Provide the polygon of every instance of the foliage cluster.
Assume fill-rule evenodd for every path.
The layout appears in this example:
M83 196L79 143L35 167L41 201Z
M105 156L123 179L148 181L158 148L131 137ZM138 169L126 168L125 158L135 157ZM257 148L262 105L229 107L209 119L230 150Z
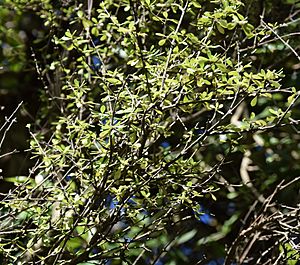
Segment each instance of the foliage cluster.
M264 12L272 14L272 8L266 2L260 17L252 17L256 11L250 3L233 0L197 1L106 0L101 2L93 1L5 0L0 19L13 14L32 14L43 22L42 32L31 46L35 67L43 85L40 94L42 108L36 124L43 129L36 131L29 125L31 153L36 163L27 176L5 179L15 183L15 189L6 194L1 203L1 219L0 246L4 264L192 264L218 258L226 264L263 264L271 261L293 263L299 256L292 239L299 236L296 202L286 198L286 189L295 197L299 177L299 140L297 128L299 121L299 92L291 79L287 82L285 68L280 69L269 54L285 52L290 69L297 69L299 56L293 47L295 42L286 39L298 33L293 12L284 24L264 18ZM19 35L6 25L0 28L2 33L13 36L4 42L3 56L22 62L8 65L17 72L25 61L26 47ZM297 13L296 3L287 3L291 11ZM280 203L273 206L274 198Z

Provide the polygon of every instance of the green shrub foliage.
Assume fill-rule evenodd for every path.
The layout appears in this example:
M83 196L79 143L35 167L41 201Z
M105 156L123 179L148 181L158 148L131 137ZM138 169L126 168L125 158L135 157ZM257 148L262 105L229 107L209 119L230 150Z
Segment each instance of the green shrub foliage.
M236 153L240 159L253 159L250 149L259 146L272 155L272 149L267 147L274 128L286 128L298 118L293 111L299 95L295 87L282 87L283 70L260 63L261 56L267 56L267 41L275 38L291 53L296 51L284 40L279 37L281 26L258 17L250 24L245 4L237 0L195 1L147 0L63 1L7 0L4 5L18 12L28 12L40 18L44 25L44 35L36 47L32 49L37 71L44 85L41 91L42 108L37 122L43 129L38 131L29 126L32 157L37 162L28 177L19 177L15 187L2 202L2 212L7 216L1 226L1 250L5 264L154 264L164 258L170 265L177 261L189 264L189 258L179 251L171 251L195 239L193 250L200 255L193 258L199 261L204 258L200 253L203 244L197 217L204 215L201 201L215 201L240 197L238 188L230 188L230 184L236 184L263 203L261 196L267 189L266 179L257 172L257 183L263 188L255 188L247 171L237 168L231 171L230 180L226 168ZM213 242L225 237L239 218L238 210L228 219L215 226L213 217L210 226L215 229L215 237L206 240ZM273 175L273 180L268 178L269 183L278 181L278 175ZM225 257L225 247L217 252Z

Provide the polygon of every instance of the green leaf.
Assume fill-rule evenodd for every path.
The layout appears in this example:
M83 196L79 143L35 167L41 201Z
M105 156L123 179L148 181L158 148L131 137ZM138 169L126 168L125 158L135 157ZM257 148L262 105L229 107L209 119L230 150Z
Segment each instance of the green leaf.
M252 38L254 36L253 32L254 28L251 24L247 23L243 25L242 24L242 28L248 38Z
M220 33L223 34L225 33L225 31L221 25L219 24L217 24L217 28Z
M101 139L104 139L105 138L110 134L111 130L112 129L109 129L102 131L99 136L100 136Z
M287 100L288 105L290 105L293 101L296 95L294 94L290 96L289 96Z
M68 36L66 37L72 38L73 37L70 31L71 30L67 30L65 34L65 36Z
M17 176L13 177L8 177L3 179L7 182L11 182L16 184L20 184L24 183L29 180L29 178L25 176Z
M165 44L166 40L167 39L161 39L158 43L159 46L163 46Z
M190 240L197 234L197 230L195 229L192 230L184 234L177 239L177 244L180 245L185 243Z
M93 26L93 23L90 21L86 19L83 19L82 22L83 26L85 29L89 28Z
M279 112L278 111L271 108L269 108L269 112L274 115L277 116L279 115Z
M106 80L110 83L114 85L119 85L123 83L119 80L115 78L106 78Z
M77 13L77 14L79 18L83 18L84 14L85 13L81 10L80 9Z
M100 112L103 113L104 113L106 109L105 105L102 105L100 108Z
M69 251L74 252L77 248L81 247L84 243L82 239L79 237L74 237L76 238L71 238L67 241L66 246Z
M252 107L256 106L258 98L257 96L255 97L251 100L250 104Z

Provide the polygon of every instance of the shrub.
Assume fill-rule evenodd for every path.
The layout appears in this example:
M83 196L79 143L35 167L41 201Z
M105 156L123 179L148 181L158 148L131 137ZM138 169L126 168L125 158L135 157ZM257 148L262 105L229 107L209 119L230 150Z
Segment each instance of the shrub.
M224 196L233 199L239 195L233 184L242 184L242 192L265 204L264 189L259 190L252 182L249 173L253 147L262 148L267 154L269 142L261 132L289 126L297 121L293 110L300 94L292 87L282 88L283 71L268 67L260 68L254 62L255 49L278 34L279 25L264 22L262 17L259 25L253 26L243 12L243 4L238 0L218 1L141 1L125 0L79 3L75 1L5 1L8 6L34 13L44 21L46 46L34 51L37 70L45 86L41 96L43 106L39 122L49 121L41 131L30 131L32 158L36 160L36 165L30 172L2 202L6 222L2 225L1 249L6 264L157 264L179 260L186 263L194 259L200 261L206 254L198 249L203 244L203 223L210 226L215 233L207 240L212 242L225 237L240 217L236 211L223 224L207 212L202 203L219 200ZM236 153L242 162L234 176L227 180L226 167ZM225 256L225 247L219 251L214 249L214 255ZM293 49L282 39L284 46ZM229 252L231 258L234 249Z

